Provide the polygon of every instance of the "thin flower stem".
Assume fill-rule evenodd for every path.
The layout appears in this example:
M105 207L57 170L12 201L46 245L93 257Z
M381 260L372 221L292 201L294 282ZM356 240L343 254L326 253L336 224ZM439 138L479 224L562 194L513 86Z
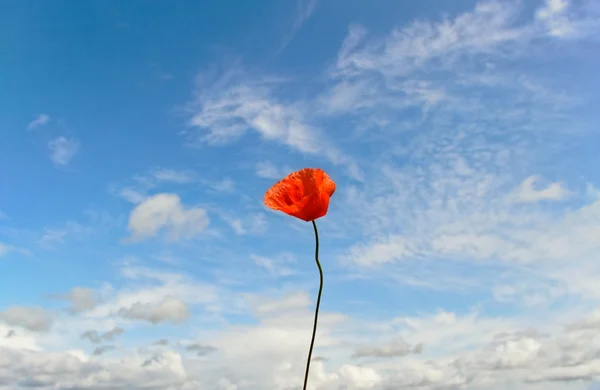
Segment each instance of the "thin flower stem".
M311 342L307 362L305 376L304 381L303 390L306 390L311 360L312 353L314 345L317 327L318 317L321 298L322 291L323 287L323 273L321 265L319 261L318 255L319 251L319 242L318 231L317 226L314 220L312 222L314 229L316 243L315 252L315 260L319 271L320 277L320 283L315 313L313 329Z

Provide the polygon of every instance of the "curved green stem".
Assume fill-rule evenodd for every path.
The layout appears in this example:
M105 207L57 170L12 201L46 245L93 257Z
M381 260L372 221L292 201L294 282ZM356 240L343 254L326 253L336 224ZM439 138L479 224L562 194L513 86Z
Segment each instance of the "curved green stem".
M309 372L311 360L312 353L316 334L318 318L320 304L322 291L323 287L323 273L320 262L318 257L319 249L319 240L317 226L314 220L312 222L314 229L316 243L315 254L315 260L319 271L320 277L320 283L318 295L315 312L313 328L312 337L308 356L305 375L304 381L303 390L306 390Z

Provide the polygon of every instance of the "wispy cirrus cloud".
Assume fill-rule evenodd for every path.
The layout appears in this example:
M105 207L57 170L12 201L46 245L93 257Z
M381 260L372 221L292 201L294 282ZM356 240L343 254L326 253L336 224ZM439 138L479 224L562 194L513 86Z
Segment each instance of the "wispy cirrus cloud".
M324 117L356 120L361 141L379 151L377 156L362 165L366 179L363 186L350 186L341 193L346 213L334 214L345 221L349 249L339 251L339 262L366 279L420 291L476 294L513 311L536 312L576 300L582 308L597 305L600 290L593 282L599 276L597 235L600 224L597 213L596 178L565 169L560 163L573 152L573 143L588 139L594 122L574 114L590 108L591 101L572 89L569 80L557 81L552 73L544 74L514 65L522 61L545 62L547 48L566 45L565 35L558 36L539 20L526 18L522 8L495 2L440 21L422 21L395 28L387 35L371 36L364 27L352 27L335 63L329 70L330 82L315 99L315 114ZM492 380L498 382L510 367L528 367L541 359L537 348L543 348L559 360L567 344L557 346L537 338L517 338L498 347L507 351L488 364L498 366ZM464 387L487 388L472 371L451 371L448 366L416 363L410 353L399 363L380 364L378 373L401 366L407 368L392 379L370 373L381 384L415 386L421 382L409 380L411 369L448 373L443 380L422 385L436 387L456 376L464 376ZM569 22L583 33L568 35L568 45L592 45L596 38L590 14L582 14L586 2L569 3ZM544 375L531 372L515 380L563 386L564 381L550 374L553 363L545 361ZM381 341L380 352L392 350L393 336ZM583 375L563 367L567 377L588 378L587 369ZM425 341L403 335L410 345ZM485 352L464 359L484 360ZM557 330L558 338L577 337Z
M556 108L552 114L536 115L535 120L540 128L550 121L555 111L560 112L571 103L568 97L543 85L535 75L517 71L509 64L519 60L525 60L535 55L527 47L548 39L548 29L537 19L523 18L524 11L518 3L492 2L479 2L472 10L437 21L417 21L394 28L388 35L371 35L365 27L358 25L351 26L335 62L329 69L332 84L319 96L317 109L323 114L336 116L349 115L356 118L361 127L379 131L383 129L420 127L433 111L439 119L441 112L461 114L479 122L491 122L501 117L505 121L523 121L526 117L525 109L512 106L507 102L516 101L540 108L544 105ZM572 6L572 23L583 20L587 3ZM485 103L472 97L475 92L479 96L499 95L504 98ZM587 30L576 39L592 39L595 31ZM539 9L540 13L552 4L565 2L550 1ZM416 108L422 112L418 117L409 111ZM488 111L482 110L483 103Z
M267 141L280 143L289 147L298 152L310 155L323 156L336 165L346 166L351 175L359 179L362 175L355 162L326 139L319 128L310 122L306 105L301 101L290 101L282 97L278 91L282 86L282 80L275 78L262 78L254 79L244 71L238 68L225 72L216 78L207 73L199 76L194 99L190 105L191 118L189 122L190 128L185 132L191 143L221 144L231 142L250 130L256 131L261 138Z
M294 257L289 254L281 254L273 258L255 255L250 256L251 259L257 267L261 268L266 271L269 275L281 277L286 276L290 276L296 274L297 272L292 266L295 261Z
M135 204L141 203L148 198L151 191L173 184L186 185L202 182L198 177L197 172L187 169L177 169L161 167L152 169L145 173L136 175L132 177L128 184L124 185L120 185L112 184L109 188L109 192L115 196L121 198L130 203Z
M579 38L600 32L598 25L600 18L600 9L592 2L576 2L568 0L546 0L544 5L537 10L535 15L536 19L545 29L546 33L554 37L559 38L568 39Z
M48 143L48 147L50 151L50 158L56 165L65 166L69 164L73 158L78 152L80 148L80 143L76 140L67 138L63 136L60 136L53 139Z
M318 4L318 0L296 0L296 6L295 13L293 17L291 25L290 30L284 37L282 42L277 52L277 54L281 53L292 41L302 26L313 14Z
M47 114L39 114L35 119L28 124L27 129L28 130L32 130L38 127L42 127L50 122L50 116Z
M0 312L0 321L1 321L11 326L19 327L34 332L44 332L50 330L53 320L52 313L40 307L18 306L12 306Z
M256 172L257 176L268 179L274 179L278 180L281 179L293 171L291 168L286 166L280 167L271 162L263 161L265 162L260 162L256 164Z
M53 249L60 245L65 243L68 238L73 238L76 240L80 240L84 237L92 233L92 229L77 222L69 221L60 226L50 227L45 228L37 242L40 247L44 249Z
M157 181L161 181L179 183L189 183L194 181L193 173L186 171L177 170L162 168L156 170L151 174Z
M134 204L138 204L144 201L148 197L142 193L138 190L131 187L125 187L114 191L119 197L125 200L130 203Z
M267 225L267 221L264 214L260 213L252 214L245 218L233 217L224 217L229 224L233 231L238 235L254 235L262 233L265 231Z
M0 258L1 258L11 253L18 253L24 255L31 255L31 251L27 249L16 247L12 245L7 244L0 241Z
M224 178L219 180L204 181L204 184L210 188L218 192L232 192L235 188L235 183L232 179Z

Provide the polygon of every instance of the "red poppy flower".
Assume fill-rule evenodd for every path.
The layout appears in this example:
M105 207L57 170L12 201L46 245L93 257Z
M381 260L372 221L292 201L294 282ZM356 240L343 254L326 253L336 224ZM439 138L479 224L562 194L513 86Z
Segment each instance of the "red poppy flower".
M287 214L309 222L326 215L328 209L330 198L335 191L336 186L334 181L321 169L307 168L290 174L274 185L266 192L264 200L265 204L272 209L281 211Z

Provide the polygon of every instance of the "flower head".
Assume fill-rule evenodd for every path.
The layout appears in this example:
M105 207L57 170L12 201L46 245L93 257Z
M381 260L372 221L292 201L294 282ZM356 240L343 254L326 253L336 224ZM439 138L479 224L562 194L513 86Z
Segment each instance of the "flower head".
M326 215L328 209L330 197L335 193L336 184L322 169L306 168L290 174L274 185L266 192L264 200L265 204L272 209L281 211L287 214L309 222Z

